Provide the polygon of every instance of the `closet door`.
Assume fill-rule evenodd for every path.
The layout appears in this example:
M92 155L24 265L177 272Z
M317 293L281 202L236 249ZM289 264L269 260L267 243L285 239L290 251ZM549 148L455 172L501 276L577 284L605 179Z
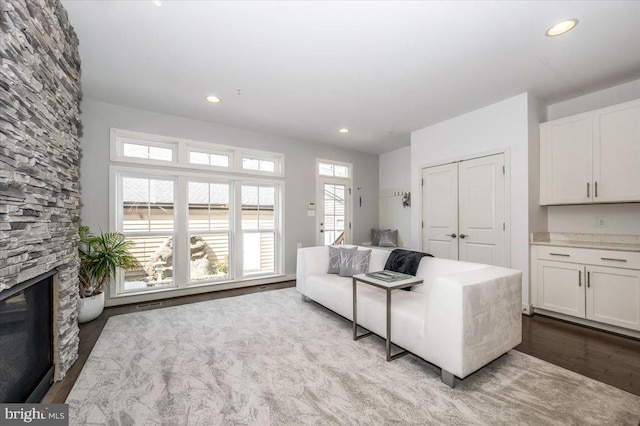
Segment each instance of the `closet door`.
M422 169L423 231L422 239L424 251L440 258L458 259L458 167L456 162Z
M465 161L458 163L459 169L459 259L464 261L508 267L509 263L506 255L505 226L505 190L504 153Z

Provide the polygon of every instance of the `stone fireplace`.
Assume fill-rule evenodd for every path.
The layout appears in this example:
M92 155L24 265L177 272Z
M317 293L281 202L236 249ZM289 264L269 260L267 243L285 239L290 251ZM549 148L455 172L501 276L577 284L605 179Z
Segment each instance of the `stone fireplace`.
M78 355L79 332L77 322L78 291L77 266L77 236L80 196L79 180L80 86L80 63L77 37L59 0L0 0L0 292L50 271L57 271L57 301L53 301L57 327L57 341L52 342L57 360L55 380L62 379Z

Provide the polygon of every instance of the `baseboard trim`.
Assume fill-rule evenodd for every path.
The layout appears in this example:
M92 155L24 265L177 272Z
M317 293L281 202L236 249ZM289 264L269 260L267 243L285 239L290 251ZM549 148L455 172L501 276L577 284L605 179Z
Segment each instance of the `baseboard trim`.
M631 337L640 340L640 332L615 326L575 317L546 310L545 309L535 308L534 313L538 314L585 326L591 328L605 331L627 337Z
M522 313L526 315L530 316L534 314L534 309L532 304L523 304L522 307Z
M257 286L265 284L271 284L281 282L296 280L296 274L286 274L281 276L240 281L230 282L222 284L207 285L157 292L149 292L149 293L121 296L106 299L105 305L106 307L153 301L158 300L190 295L240 288Z

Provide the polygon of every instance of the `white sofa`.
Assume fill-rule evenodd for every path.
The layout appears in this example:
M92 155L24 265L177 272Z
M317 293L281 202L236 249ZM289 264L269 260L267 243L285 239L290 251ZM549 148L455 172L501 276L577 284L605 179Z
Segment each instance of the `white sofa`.
M413 287L410 291L396 290L392 293L391 312L392 342L442 369L442 381L453 387L456 377L462 379L518 345L522 337L521 312L521 295L522 273L516 270L486 265L429 257L424 257L421 261L416 276L423 279L425 283ZM311 299L352 321L352 279L327 273L329 261L329 247L299 248L297 255L297 291L301 293L303 300ZM358 324L386 339L386 291L358 282ZM372 248L369 272L383 270L390 251ZM362 251L370 247L358 247Z

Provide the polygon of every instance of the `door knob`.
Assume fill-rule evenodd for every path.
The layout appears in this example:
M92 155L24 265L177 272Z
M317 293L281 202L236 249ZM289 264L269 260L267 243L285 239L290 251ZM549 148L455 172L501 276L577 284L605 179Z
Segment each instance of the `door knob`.
M458 236L454 233L450 234L446 234L444 235L449 236L453 238L455 238Z
M324 233L324 229L323 231L321 228L320 233Z
M460 234L459 236L462 240L463 239L468 236L464 234Z

